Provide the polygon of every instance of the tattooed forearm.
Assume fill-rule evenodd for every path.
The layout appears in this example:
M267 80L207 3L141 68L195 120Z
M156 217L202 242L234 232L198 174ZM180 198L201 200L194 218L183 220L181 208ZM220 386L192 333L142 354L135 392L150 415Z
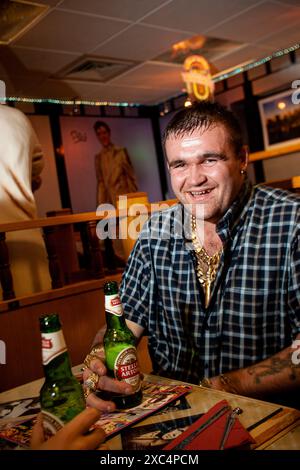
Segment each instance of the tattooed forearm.
M254 365L248 368L247 369L249 375L253 376L256 384L260 384L263 377L274 376L274 374L279 374L285 371L288 373L288 377L290 381L294 381L300 377L300 364L296 364L292 363L291 358L291 352L289 352L283 357L278 356L274 356L267 360L262 363Z

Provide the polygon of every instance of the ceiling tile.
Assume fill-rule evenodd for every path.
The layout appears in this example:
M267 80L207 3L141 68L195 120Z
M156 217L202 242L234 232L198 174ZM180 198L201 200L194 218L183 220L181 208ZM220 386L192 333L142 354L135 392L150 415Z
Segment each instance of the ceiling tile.
M271 49L266 48L257 46L245 46L234 52L225 56L216 59L213 63L219 71L225 70L232 67L245 62L252 61L263 58L267 56L271 53Z
M214 38L202 35L195 35L182 41L178 42L171 48L153 59L158 62L162 62L176 64L183 66L186 59L191 55L199 55L204 57L209 62L211 69L211 73L217 73L214 69L213 64L216 59L232 52L240 48L242 44L224 39Z
M177 32L164 30L143 25L134 25L119 35L93 51L93 54L97 54L126 59L137 60L149 60L166 51L175 43L188 37L188 33Z
M165 90L162 90L150 88L138 88L114 85L106 85L89 84L87 88L86 83L80 83L68 81L56 84L60 87L58 93L62 93L62 98L67 96L72 99L72 97L80 96L84 100L108 101L115 102L119 102L138 103L145 104L150 101L153 102L159 102L165 95ZM47 90L50 84L52 88L52 93L55 92L55 84L48 81L47 87L45 84Z
M136 89L129 87L110 87L107 92L108 92L111 101L115 101L132 103L147 104L156 104L166 99L170 96L169 93L164 90L148 88L146 89Z
M146 18L144 23L167 27L185 31L193 31L200 34L217 23L221 21L225 20L234 14L238 13L252 5L256 4L258 0L200 0L173 0L172 2Z
M209 35L213 35L219 37L251 43L260 39L268 34L279 32L287 24L292 25L300 21L300 8L296 8L287 6L273 2L268 1L250 9L245 13L243 13L228 21L216 27L209 30Z
M20 75L12 77L11 76L6 80L5 80L7 96L33 97L39 97L37 98L45 97L49 96L48 90L44 90L43 94L40 93L40 89L46 77L43 77L39 74L33 74L31 75L26 75L24 76Z
M95 47L111 35L118 32L128 25L127 22L104 19L91 16L61 11L57 10L53 10L26 34L14 43L18 45L66 51L69 52L86 52Z
M100 0L64 0L60 7L78 11L91 13L101 15L134 21L138 20L141 17L150 12L155 8L160 6L163 3L162 0L122 0L120 3L120 0L98 1Z
M284 48L300 42L300 21L298 24L292 27L285 29L279 33L273 34L266 36L261 40L256 43L259 44L266 45L275 49L282 49Z
M65 100L71 99L80 98L84 99L84 94L81 96L75 88L73 88L72 84L67 83L63 81L50 80L46 80L40 87L37 93L43 96L47 96L51 98L55 98L58 97ZM88 90L87 89L86 84L84 89Z
M44 5L51 5L49 6L53 7L59 4L60 2L61 4L61 0L36 0L36 3L42 3Z
M2 71L14 81L21 78L23 80L27 78L29 80L32 78L33 72L28 68L24 66L24 65L15 54L13 50L9 47L4 47L4 45L1 49L1 56L0 66L1 74L2 76Z
M68 64L76 59L77 55L55 52L44 50L35 50L29 49L22 47L11 47L12 52L18 60L23 66L34 71L38 71L47 72L50 76Z
M280 4L281 3L288 5L299 6L299 2L300 4L299 0L278 0Z
M57 5L62 2L60 1L62 0L35 0L35 3L41 4L48 5L52 7Z
M111 81L114 85L119 83L123 85L129 85L133 87L144 87L173 90L177 89L179 93L184 87L184 83L181 77L182 66L171 66L159 64L152 62L148 62Z

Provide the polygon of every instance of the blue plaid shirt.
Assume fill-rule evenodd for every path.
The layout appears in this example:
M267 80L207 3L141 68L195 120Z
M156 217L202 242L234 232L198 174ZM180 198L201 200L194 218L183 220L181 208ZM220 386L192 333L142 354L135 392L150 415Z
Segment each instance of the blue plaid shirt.
M190 241L187 232L183 233L184 217L182 204L178 204L166 210L153 214L145 225L130 256L121 284L121 296L127 318L143 327L149 338L149 349L154 368L154 373L196 383L204 376L213 376L227 371L245 367L262 360L289 346L300 330L300 198L288 192L263 186L252 187L246 183L235 201L217 225L217 231L223 243L223 253L208 308L204 308L204 294L196 275L194 255L189 247Z

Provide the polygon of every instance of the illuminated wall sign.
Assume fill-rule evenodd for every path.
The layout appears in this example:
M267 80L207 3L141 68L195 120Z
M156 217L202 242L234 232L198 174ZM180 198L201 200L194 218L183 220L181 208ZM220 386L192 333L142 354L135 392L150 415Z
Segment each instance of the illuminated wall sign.
M184 72L182 72L182 77L185 83L188 95L197 100L205 100L209 98L209 96L213 94L214 90L214 84L211 78L210 69L208 62L201 56L197 55L193 55L186 58L184 62Z

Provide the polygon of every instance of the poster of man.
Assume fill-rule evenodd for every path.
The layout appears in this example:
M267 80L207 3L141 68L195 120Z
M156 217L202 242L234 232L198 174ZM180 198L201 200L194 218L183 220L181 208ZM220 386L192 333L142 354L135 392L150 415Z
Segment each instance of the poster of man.
M114 190L119 193L139 191L146 192L150 201L158 201L162 199L162 194L155 145L153 135L151 119L141 118L108 117L74 116L61 116L60 121L65 163L72 209L74 213L96 211L98 205L103 202L111 203L110 199L102 200L107 197L111 197L103 186L103 177L106 183L110 184L111 180L115 181ZM97 175L101 180L100 200L97 196L98 189ZM96 132L95 126L98 121L106 124L100 126ZM125 183L120 176L126 173ZM104 159L100 162L100 158L104 155ZM111 156L113 157L113 162L109 161ZM113 149L117 152L111 155ZM95 167L97 159L97 172ZM115 159L117 164L115 169Z
M136 178L134 169L126 148L117 146L111 141L111 130L106 122L98 120L94 125L94 129L98 139L101 144L102 148L100 152L95 155L95 165L97 181L97 205L108 203L113 204L116 208L118 196L138 191Z

